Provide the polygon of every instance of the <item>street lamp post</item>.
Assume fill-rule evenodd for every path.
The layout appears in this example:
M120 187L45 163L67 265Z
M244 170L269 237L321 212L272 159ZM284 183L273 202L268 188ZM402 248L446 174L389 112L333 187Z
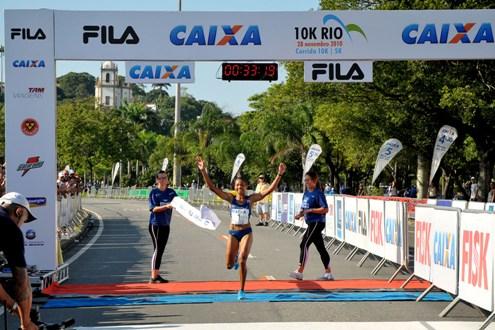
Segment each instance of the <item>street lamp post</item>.
M177 188L181 186L181 165L176 153L177 151L177 139L179 131L179 123L181 119L181 115L180 111L181 107L180 100L181 96L180 89L181 88L180 83L177 83L176 86L175 109L174 134L174 146L173 169L173 185ZM178 0L178 11L180 12L182 7L181 4L181 0Z

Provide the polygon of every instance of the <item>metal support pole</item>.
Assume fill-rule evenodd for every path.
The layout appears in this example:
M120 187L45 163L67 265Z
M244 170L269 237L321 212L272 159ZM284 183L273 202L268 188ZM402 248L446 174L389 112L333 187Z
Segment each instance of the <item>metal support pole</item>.
M479 330L483 330L486 329L495 318L495 312L493 312L483 323L479 329Z
M359 251L359 248L355 247L351 250L351 252L346 256L345 260L346 260L350 261L355 254Z
M443 317L447 316L450 311L461 301L461 299L460 297L456 297L439 315L439 317L443 318ZM484 329L483 327L479 329Z
M404 268L405 270L405 266L404 265L400 265L400 266L396 271L391 277L390 279L389 277L388 283L391 283L399 274Z
M367 252L363 257L358 263L357 265L358 267L362 267L362 266L367 259L371 254L370 252Z
M416 299L416 302L418 302L422 300L427 294L431 292L431 291L435 286L436 285L432 284Z
M327 250L331 248L336 239L334 238L332 238L328 244L327 243L326 248Z
M177 156L176 151L177 153L177 141L179 130L179 124L181 120L181 105L180 101L181 97L180 88L181 87L179 83L177 83L176 86L175 109L174 132L174 145L173 168L173 185L178 189L181 185L181 168L180 161ZM178 0L178 11L180 12L182 9L182 5L181 0Z
M340 252L344 247L346 243L345 242L341 242L339 246L335 249L333 253L334 255L338 255Z
M415 276L414 274L411 274L409 278L400 286L401 289L405 288L407 285Z
M372 275L376 275L379 271L385 264L387 260L384 258L382 258L382 259L372 271L371 273Z

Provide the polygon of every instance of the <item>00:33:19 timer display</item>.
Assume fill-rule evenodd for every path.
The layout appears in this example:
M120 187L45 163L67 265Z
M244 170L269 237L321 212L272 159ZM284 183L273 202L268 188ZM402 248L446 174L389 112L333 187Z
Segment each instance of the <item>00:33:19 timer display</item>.
M247 80L270 81L274 81L278 80L278 63L222 63L222 80L226 80L230 81L235 80Z

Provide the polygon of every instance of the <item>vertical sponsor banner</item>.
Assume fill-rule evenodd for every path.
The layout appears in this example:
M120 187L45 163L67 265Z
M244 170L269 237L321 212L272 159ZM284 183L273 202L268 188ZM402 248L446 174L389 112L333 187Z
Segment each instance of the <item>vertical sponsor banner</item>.
M273 193L272 194L272 200L271 215L271 219L275 221L280 221L277 218L278 210L277 212L278 206L278 197L279 193L275 192Z
M385 205L385 201L381 200L375 200L371 199L369 202L369 223L368 238L369 252L380 257L384 257L385 253L384 248L384 225Z
M289 224L294 224L295 208L294 193L288 193L288 208L287 219Z
M415 275L426 280L431 281L432 255L431 236L434 218L435 209L431 207L425 207L417 205L416 209L415 230L414 237L415 241L414 270Z
M328 205L328 212L326 215L325 236L327 237L331 237L331 238L335 237L335 200L334 196L326 196L326 200Z
M369 199L365 198L358 198L357 203L357 224L358 228L357 232L360 237L358 247L365 250L369 249L368 231L369 225Z
M345 233L344 235L346 243L350 244L357 247L359 244L359 238L357 232L358 228L357 223L357 197L352 197L344 196L344 227Z
M404 264L405 256L404 228L406 227L405 207L404 203L393 201L385 201L384 231L384 258L398 264Z
M56 91L54 49L54 15L52 10L5 10L5 70L7 83L5 93L6 114L5 119L7 192L17 191L27 197L43 200L47 202L33 210L37 220L22 227L24 233L27 263L41 270L52 270L57 267L56 248L57 212L56 185L57 173L55 129L56 125Z
M459 211L455 209L449 210L439 209L435 209L433 215L434 215L432 228L430 236L430 241L432 241L431 248L431 279L432 283L439 288L455 295L458 293L458 252L459 242L458 238L459 224Z
M335 196L335 236L338 240L343 241L344 241L345 236L344 217L344 197L342 196Z
M231 179L231 183L233 182L242 165L245 160L245 156L243 153L239 153L236 157L235 161L234 162L232 174Z
M493 303L494 299L494 278L493 274L494 258L494 233L495 215L491 214L481 213L462 212L461 216L459 238L460 238L459 255L459 297L464 300L490 311L494 309Z
M458 135L457 130L453 127L446 125L442 126L437 135L436 143L435 145L430 172L430 176L429 183L431 183L440 164L441 160L450 147L456 139Z
M384 142L379 151L375 164L374 172L372 180L373 184L380 174L387 165L402 149L402 144L398 139L392 138Z

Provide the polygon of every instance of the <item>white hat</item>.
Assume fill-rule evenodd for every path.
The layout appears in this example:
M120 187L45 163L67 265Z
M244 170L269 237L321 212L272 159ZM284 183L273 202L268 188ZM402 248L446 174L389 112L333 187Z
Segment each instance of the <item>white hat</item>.
M31 211L29 203L25 196L19 193L15 192L10 192L3 195L0 199L0 206L14 204L16 204L23 207L27 209L29 216L27 220L25 222L27 223L36 220L36 217L34 217L32 211Z

